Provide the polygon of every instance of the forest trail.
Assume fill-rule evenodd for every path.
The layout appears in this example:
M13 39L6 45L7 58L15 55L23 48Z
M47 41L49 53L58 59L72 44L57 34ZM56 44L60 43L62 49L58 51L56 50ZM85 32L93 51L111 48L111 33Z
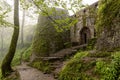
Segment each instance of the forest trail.
M52 63L52 67L56 68L50 73L52 74L45 74L42 72L38 70L27 65L28 64L23 62L21 65L20 65L16 67L18 72L19 72L20 76L20 79L23 80L57 80L53 78L55 77L55 78L59 77L57 76L60 71L64 65L65 65L67 61L62 61L58 59L59 60L53 60L60 57L61 58L65 58L63 57L70 55L68 56L72 55L71 56L75 54L79 49L84 47L87 45L85 44L86 45L75 46L70 48L64 49L52 55L49 56L51 57L43 57L43 60L46 60L44 61L49 60L47 61L52 60L56 61Z
M24 63L16 67L20 75L20 79L23 80L57 80L55 79L54 78L52 75L48 74L44 74L40 71L36 69L29 66L28 67L26 63Z

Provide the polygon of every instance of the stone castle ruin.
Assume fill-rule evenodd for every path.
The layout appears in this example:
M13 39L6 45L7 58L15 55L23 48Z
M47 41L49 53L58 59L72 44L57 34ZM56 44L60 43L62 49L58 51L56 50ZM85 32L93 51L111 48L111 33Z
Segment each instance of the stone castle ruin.
M73 45L77 45L84 44L88 43L89 40L95 37L95 26L96 18L97 14L98 2L97 2L93 4L86 8L85 8L78 12L74 15L71 17L74 17L78 19L78 22L72 27L71 28L71 33L70 31L71 38L71 43L72 41Z
M43 56L50 56L50 54L53 54L65 48L65 43L70 43L72 42L74 44L79 45L88 43L89 40L95 37L95 28L96 14L97 10L98 2L97 2L93 4L86 8L85 8L78 12L74 15L71 17L79 19L78 20L78 22L72 27L71 28L69 33L69 30L65 31L61 33L58 33L55 28L53 24L52 25L52 21L49 18L49 16L41 15L39 16L38 21L38 22L35 34L33 41L32 48L33 46L32 50L32 54L33 53L31 58L34 59L36 57L41 56L45 57ZM56 20L57 19L64 19L68 17L69 17L67 13L67 11L64 11L66 10L56 8L56 11L50 15L52 18ZM61 15L57 15L61 12L65 12L65 13Z

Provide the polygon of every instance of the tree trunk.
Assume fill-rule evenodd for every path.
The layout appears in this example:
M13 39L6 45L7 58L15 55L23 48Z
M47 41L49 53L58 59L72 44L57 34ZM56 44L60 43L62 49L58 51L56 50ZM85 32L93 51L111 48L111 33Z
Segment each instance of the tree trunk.
M23 13L22 20L21 33L21 47L24 47L24 36L23 29L24 31L23 27L24 28L25 16L25 9L23 9Z
M4 30L3 32L4 28L2 26L1 31L1 56L3 56L3 47L4 49L3 44L4 44L3 39L3 34Z
M24 46L24 29L25 17L25 9L23 7L23 13L22 20L21 33L21 48L25 47ZM23 51L20 55L20 65L22 62Z
M11 73L13 71L11 67L11 63L15 53L18 39L19 33L19 0L14 0L14 30L11 42L8 53L7 54L3 60L1 67L2 75L4 77L5 77Z

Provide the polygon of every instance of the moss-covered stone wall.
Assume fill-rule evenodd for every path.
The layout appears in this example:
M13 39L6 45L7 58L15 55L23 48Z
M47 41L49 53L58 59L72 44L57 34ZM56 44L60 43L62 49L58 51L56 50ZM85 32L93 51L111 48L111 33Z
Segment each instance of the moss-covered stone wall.
M67 11L63 10L64 9L59 9L55 8L54 12L51 12L53 13L49 15L49 16L41 14L39 16L37 27L36 29L34 38L32 46L32 51L33 55L40 56L49 56L49 55L58 51L64 48L65 48L65 45L64 44L70 41L69 35L69 33L70 35L69 30L63 30L62 32L58 32L55 27L54 24L55 24L54 21L59 19L63 20L68 17ZM52 20L50 18L51 16ZM58 23L57 25L59 25ZM48 11L49 13L49 10ZM63 12L65 13L62 13Z
M104 50L110 51L117 50L119 49L120 51L120 0L101 0L100 3L98 11L98 15L97 26L97 30L99 35L98 36L99 38L97 42L97 50L99 50L106 51Z

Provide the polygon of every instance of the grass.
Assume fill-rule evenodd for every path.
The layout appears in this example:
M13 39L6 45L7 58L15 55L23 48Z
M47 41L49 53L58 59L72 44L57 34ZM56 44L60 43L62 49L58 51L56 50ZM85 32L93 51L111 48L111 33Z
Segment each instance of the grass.
M103 80L119 80L120 78L120 51L116 51L118 52L112 52L115 54L111 55L112 59L110 63L106 62L102 60L98 60L96 64L95 71L97 72L95 73L101 76L99 77Z
M29 61L30 57L32 52L31 53L32 48L30 47L26 49L24 50L26 51L24 51L22 56L24 57L22 57L23 61Z
M91 57L100 58L109 57L114 53L112 52L94 52L96 53L91 53L87 56Z
M64 66L59 74L59 80L102 80L100 79L105 80L120 80L117 78L115 77L118 76L120 78L120 75L118 75L116 74L120 74L120 66L119 68L120 64L119 66L120 62L120 51L116 52L103 52L91 54L90 55L89 51L83 51L79 52L73 57L69 60L67 64L64 65L66 66Z
M80 52L78 53L69 61L68 62L63 68L59 75L59 80L89 80L92 78L84 73L84 71L88 68L85 68L85 66L89 67L90 69L93 64L91 63L89 66L88 64L83 62L82 59L88 55L88 52L86 51L83 52Z
M23 62L24 61L29 61L29 58L31 54L31 47L24 47L26 48L19 49L17 50L14 57L12 62L12 66L15 66L20 64L21 58ZM22 59L21 57L22 54Z
M20 56L22 52L23 55L22 60L27 61L28 61L31 54L31 47L27 48L26 46L25 48L19 49L17 50L13 59L12 64L13 67L20 64L20 58L21 60ZM18 80L16 75L9 78L3 79L1 79L2 75L1 72L1 68L0 70L0 80ZM0 61L0 65L1 67L1 63Z

